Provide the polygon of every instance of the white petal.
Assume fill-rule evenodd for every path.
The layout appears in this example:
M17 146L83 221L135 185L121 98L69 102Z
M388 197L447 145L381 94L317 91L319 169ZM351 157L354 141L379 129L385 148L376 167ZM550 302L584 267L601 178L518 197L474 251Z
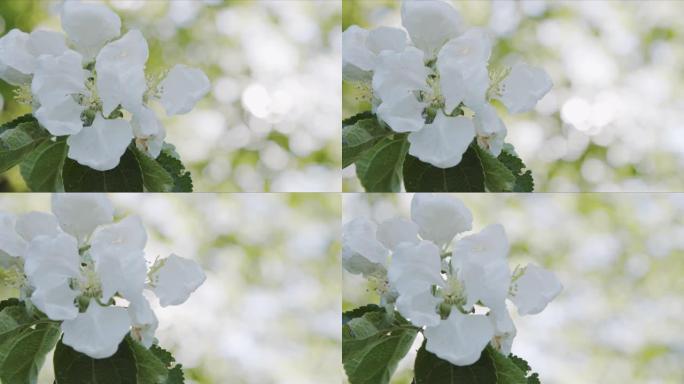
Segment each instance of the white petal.
M148 58L148 46L146 40L138 30L131 30L120 39L106 45L99 53L96 60L97 80L98 91L103 103L103 114L107 116L120 104L130 112L142 107L143 95L147 87L144 70L145 64Z
M402 24L407 30L414 45L424 51L428 59L434 57L442 46L449 40L458 35L462 27L462 20L460 15L453 6L443 1L427 1L406 1L402 2L401 12Z
M132 128L129 122L122 119L109 120L102 117L99 113L91 126L85 127L77 134L71 136L66 140L69 147L68 157L76 161L81 164L100 171L106 171L115 168L119 163L120 159L125 152L133 137Z
M15 215L4 212L0 212L0 251L1 251L12 257L23 257L26 251L27 244L25 240L15 229L17 219Z
M376 113L378 117L388 125L396 132L413 132L418 131L424 127L425 123L425 119L422 114L426 104L417 100L416 96L411 92L407 92L402 95L399 93L388 99L383 100L377 109Z
M103 4L98 3L74 1L65 1L62 10L61 19L62 27L79 52L83 54L85 62L91 61L97 54L100 49L109 41L119 36L121 27L121 21L118 15Z
M129 331L131 323L126 309L121 307L102 307L92 300L85 313L80 313L75 319L63 321L61 328L64 333L62 342L76 350L95 359L101 359L109 357L116 353L119 345Z
M396 306L398 311L413 324L418 327L439 325L440 320L440 316L438 312L438 306L443 299L434 297L429 289L420 290L413 292L405 292L398 297L396 301Z
M59 282L54 282L54 285L48 285L44 284L35 289L31 296L31 302L40 310L53 320L67 320L74 319L78 314L78 309L74 301L79 293L71 289L67 280Z
M532 110L540 99L551 90L553 84L549 76L543 69L531 66L524 63L518 63L513 66L509 75L501 82L501 96L499 98L504 104L510 113L520 113Z
M495 109L487 103L483 103L482 105L474 109L475 113L473 120L475 124L478 144L483 148L489 151L494 156L498 156L503 148L505 138L507 133L507 129L502 121L498 116Z
M443 74L443 69L457 70L465 75L479 67L486 67L491 55L492 42L490 36L486 30L479 28L471 28L463 34L451 40L443 46L439 53L437 64L440 74Z
M408 40L406 33L404 30L397 28L382 26L377 28L370 30L366 41L366 45L370 51L376 54L386 51L401 52L406 48Z
M439 250L434 244L428 241L422 241L417 244L407 243L405 242L398 245L394 251L391 263L388 272L388 279L393 288L398 292L400 296L404 294L414 294L417 292L428 291L433 285L444 286L444 281L441 275L441 260Z
M385 273L388 260L389 252L378 240L376 236L376 224L366 218L358 217L343 226L342 243L342 266L349 272L355 274L362 274L366 276Z
M98 227L93 233L91 240L90 254L95 263L96 270L102 282L103 294L103 300L107 301L117 292L121 293L125 298L135 298L142 294L146 280L147 270L144 254L144 248L147 240L147 236L143 224L138 216L130 216L117 223Z
M440 247L443 247L452 240L455 235L462 232L470 230L472 226L472 216L467 207L463 204L461 200L449 196L436 194L414 194L411 205L411 218L420 227L419 234L423 239L432 241Z
M166 131L160 120L156 116L155 112L148 108L143 106L133 113L133 117L131 123L133 129L133 133L136 139L135 141L138 149L147 154L153 158L157 158L161 152L166 135Z
M454 242L453 247L453 257L484 265L494 262L505 261L508 255L509 249L509 244L504 227L500 224L493 224L486 227L478 233L467 236Z
M153 343L156 330L158 326L158 320L147 299L142 294L140 296L130 301L130 304L128 310L132 325L131 336L147 348L151 347Z
M162 307L181 304L186 301L189 297L198 287L204 283L206 277L201 267L195 261L179 257L173 254L164 260L164 264L152 277L154 286L153 291L159 299Z
M43 30L35 30L30 34L27 47L29 52L36 58L42 55L46 55L59 56L68 50L64 35L58 32Z
M70 235L62 233L54 237L40 236L30 242L27 248L25 260L24 271L31 284L38 289L44 288L49 289L58 286L72 278L76 278L80 277L80 257L78 251L78 245L76 239Z
M83 244L97 226L113 222L114 207L104 194L62 194L52 194L52 211L58 219L62 230L78 238L79 244Z
M164 80L160 83L161 94L160 101L166 110L168 116L187 113L193 109L196 103L206 95L210 89L210 83L208 78L201 70L181 65L176 65L168 74Z
M560 282L556 277L554 273L539 266L529 263L526 268L524 274L513 283L513 289L514 293L509 297L517 307L520 315L536 314L541 312L562 290L562 286Z
M53 237L57 235L61 232L57 218L52 214L41 212L29 212L18 217L16 224L16 232L23 237L26 241L30 241L39 236L44 236Z
M422 130L412 133L407 137L410 144L409 153L423 161L440 168L448 168L459 164L464 153L475 136L475 129L472 120L462 116L452 117L446 116L439 112L431 124L426 124Z
M83 128L83 122L81 117L85 107L77 103L71 95L65 95L58 99L50 99L48 103L43 104L36 110L34 115L41 125L47 129L52 135L57 136L71 135L80 132Z
M21 85L29 82L31 78L30 76L33 72L35 68L35 57L29 52L28 47L29 35L17 29L13 29L0 39L0 78L13 85Z
M507 357L511 352L512 344L517 332L517 331L504 302L503 305L491 310L488 316L494 328L494 336L490 344L501 353Z
M401 243L406 242L416 244L419 242L418 235L418 226L414 222L399 217L386 220L379 225L377 231L377 239L388 249L394 249Z
M38 58L34 75L31 85L32 92L39 102L46 105L54 105L57 101L63 100L66 95L81 94L86 92L85 82L89 73L81 67L81 55L74 51L68 50L59 56L54 56L44 55Z
M350 81L357 81L370 80L376 59L374 55L367 46L366 42L368 37L368 30L355 25L351 25L342 34L342 53L343 79Z
M373 76L372 82L373 90L378 97L383 100L389 99L399 94L403 95L411 91L428 89L427 83L428 69L423 63L423 52L413 47L408 47L405 51L397 53L398 52L385 51L378 55L378 59Z
M435 354L442 359L446 360L455 365L462 366L470 365L474 363L479 359L482 352L494 335L493 327L487 317L482 315L465 315L456 310L452 310L448 319L443 321L438 325L433 327L427 327L424 332L426 339L426 349Z

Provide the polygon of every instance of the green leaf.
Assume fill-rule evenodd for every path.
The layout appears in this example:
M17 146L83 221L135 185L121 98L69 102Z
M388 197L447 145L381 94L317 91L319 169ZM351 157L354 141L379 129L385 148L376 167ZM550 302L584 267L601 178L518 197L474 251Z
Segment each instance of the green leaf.
M173 179L174 184L173 187L172 192L193 192L193 184L190 172L187 171L175 152L171 147L165 145L165 146L160 155L156 160L168 173Z
M65 192L143 192L143 180L141 167L132 151L127 149L116 168L106 171L98 171L88 167L79 164L74 160L67 158L65 161L62 174Z
M371 148L383 137L393 134L393 132L383 127L379 122L375 116L371 114L371 118L360 119L356 120L353 124L344 126L342 132L342 146L343 168L345 168L358 160L364 152Z
M384 138L376 143L373 147L366 151L356 162L356 169L357 175L361 182L367 192L399 192L401 189L401 171L409 144L406 139L406 135L395 135L394 138Z
M532 192L534 189L534 183L531 171L529 170L525 170L526 167L522 160L514 154L504 149L498 157L498 160L506 166L512 172L516 179L513 191L516 192Z
M175 186L174 179L166 170L162 165L139 150L135 146L131 146L130 150L133 152L141 168L144 187L149 192L171 192Z
M0 135L0 172L6 171L21 162L25 156L41 143L50 137L49 133L45 130L35 121L27 121L20 123L13 128L3 131Z
M418 352L415 362L415 384L479 384L483 383L490 384L531 384L526 376L526 371L522 370L514 360L503 355L489 345L484 349L479 360L468 366L456 366L427 351L424 342Z
M509 357L512 363L516 365L527 377L527 384L540 384L539 377L537 373L531 373L531 368L528 362L522 358L516 355L510 354Z
M67 145L65 139L59 139L55 141L46 140L36 147L25 159L21 164L20 171L28 187L34 192L54 192L63 191L64 188L62 180L62 169L67 153Z
M342 121L342 125L343 127L354 124L358 121L364 119L375 118L375 114L371 111L366 111L357 114Z
M403 174L405 188L407 192L484 192L485 182L482 165L476 152L472 144L463 155L461 162L456 166L449 168L439 168L427 163L421 161L415 157L408 155L404 163Z
M472 143L470 147L474 149L482 166L484 172L485 184L489 192L508 192L513 191L516 180L516 178L509 168L495 157L475 143Z
M2 133L17 126L22 123L29 122L37 122L33 115L29 113L21 116L13 120L0 125L0 133Z
M347 312L347 321L342 330L343 337L342 352L344 369L351 384L385 384L389 382L399 362L409 350L418 331L397 313L390 317L383 308L364 307L364 309ZM351 314L360 315L351 319Z
M167 380L164 384L182 384L185 382L181 364L176 364L175 359L170 352L162 348L157 345L153 345L150 349L150 352L154 354L166 367L168 370L168 376Z
M153 352L129 337L123 342L127 342L134 356L137 369L137 383L144 384L162 384L167 383L169 374L166 363L159 359Z
M351 320L362 316L368 312L373 312L382 311L382 309L379 305L370 304L368 305L356 308L350 311L344 312L342 315L342 321L343 325Z
M24 384L28 383L35 384L46 355L55 345L59 339L60 331L58 324L30 315L23 303L16 301L5 301L0 304L2 308L0 312L0 381L4 384Z
M60 341L56 346L53 360L56 384L137 384L138 371L134 354L128 342L124 340L119 346L118 350L113 356L103 359L94 359L73 349Z

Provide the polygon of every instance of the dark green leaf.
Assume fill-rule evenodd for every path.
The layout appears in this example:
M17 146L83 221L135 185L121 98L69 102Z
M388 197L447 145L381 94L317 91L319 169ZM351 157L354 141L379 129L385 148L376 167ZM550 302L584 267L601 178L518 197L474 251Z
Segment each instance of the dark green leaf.
M366 112L359 113L342 121L342 126L344 127L348 125L352 125L356 123L357 121L370 118L375 118L375 114L371 111L364 111Z
M425 342L418 351L415 363L415 384L422 384L528 384L528 379L525 372L519 368L513 360L503 355L489 345L484 349L479 360L468 366L457 366L439 358L425 349Z
M127 342L134 356L137 369L137 383L142 384L163 384L167 383L169 374L166 363L159 359L153 352L129 337L123 342Z
M118 166L112 170L106 171L98 171L88 167L79 164L75 161L68 158L65 161L62 174L63 176L64 188L66 192L143 192L143 181L141 167L132 151L128 149L121 158Z
M361 119L350 125L343 126L342 137L342 146L343 168L345 168L358 160L364 152L371 148L383 137L393 134L393 132L381 126L381 125L375 116L372 114L370 118Z
M356 318L363 316L366 312L373 312L382 311L382 308L377 305L371 304L356 308L350 311L344 312L342 315L342 323L345 324L349 321Z
M62 174L62 169L67 153L67 145L64 139L54 141L50 140L45 140L30 153L21 164L20 170L23 178L30 189L35 192L56 192L63 191Z
M399 192L401 188L401 171L408 148L408 142L405 135L395 135L394 139L385 138L379 141L371 148L364 153L356 162L356 171L359 179L367 192Z
M176 363L174 358L171 353L162 348L157 345L153 345L150 350L166 367L168 370L168 376L167 380L164 384L184 384L184 375L182 369L182 365Z
M421 161L411 155L407 155L404 165L403 171L404 185L407 192L484 192L485 180L482 165L472 144L464 154L460 163L454 167L443 169Z
M142 152L132 145L130 149L133 152L140 166L142 173L144 188L149 192L171 192L174 187L174 178L159 163Z
M156 160L168 173L173 178L174 184L172 192L193 192L193 184L190 172L186 170L182 163L171 147L167 147L165 146L160 155Z
M501 162L495 157L475 143L469 146L474 149L483 168L485 181L485 185L488 191L493 192L508 192L513 191L516 179L513 173Z
M20 300L16 298L10 298L2 301L0 301L0 311L7 307L22 305Z
M417 329L410 324L397 313L392 317L388 316L383 308L378 307L374 311L369 306L362 310L348 312L348 317L352 312L360 316L349 319L343 326L343 333L342 352L344 369L351 384L385 384L389 382L399 362L409 350L417 333Z
M55 349L53 362L54 362L55 379L57 384L138 384L137 377L138 371L134 354L128 342L125 340L120 344L118 350L113 356L103 359L94 359L86 355L76 351L70 347L64 344L60 340Z
M37 124L37 121L33 116L32 114L25 114L15 119L0 125L0 133L2 133L7 130L14 128L20 124L22 123L29 122L36 122Z
M498 160L506 166L513 174L516 178L515 184L513 190L515 192L532 192L534 188L534 183L531 171L529 170L525 170L526 167L522 160L514 154L504 149L498 157Z
M50 135L47 131L40 127L38 123L34 121L28 121L20 123L13 128L6 130L0 134L0 172L3 172L20 163L26 155L42 142L49 139Z

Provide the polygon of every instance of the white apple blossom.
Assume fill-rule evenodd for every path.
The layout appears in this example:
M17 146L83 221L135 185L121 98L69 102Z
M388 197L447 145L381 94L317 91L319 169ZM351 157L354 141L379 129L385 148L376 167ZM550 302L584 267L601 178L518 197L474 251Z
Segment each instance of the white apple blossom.
M62 322L63 342L78 351L98 359L112 356L127 333L147 347L152 345L158 321L144 293L145 288L156 294L161 306L182 304L204 281L205 276L200 266L193 261L174 255L159 260L148 270L144 250L148 237L140 219L135 215L114 223L114 209L105 196L97 194L54 194L52 201L53 214L33 212L17 217L0 211L0 251L23 264L22 271L26 278L22 290L29 293L25 297L50 319Z
M343 79L350 81L371 79L375 113L378 118L398 133L408 132L409 154L436 167L449 168L459 164L465 151L474 140L480 147L497 157L501 153L507 131L505 126L490 103L492 99L500 99L511 113L528 112L552 88L552 82L544 70L518 62L508 70L490 70L489 62L493 45L489 32L481 28L466 29L458 12L449 3L439 0L403 1L401 11L402 24L407 32L395 28L381 27L370 31L351 25L343 35Z
M414 325L421 328L426 339L426 349L454 365L470 365L479 359L483 349L489 344L507 356L510 352L516 329L508 311L507 298L517 306L520 314L537 314L563 289L554 274L532 264L511 273L508 263L509 243L503 226L497 224L486 227L478 233L465 234L472 226L472 215L461 201L447 195L415 194L411 204L411 220L396 218L386 220L376 228L374 223L366 219L354 219L345 226L343 234L343 260L356 256L369 263L373 257L386 271L386 275L366 276L376 285L378 278L387 277L381 300L384 304L393 304L397 310ZM354 268L360 265L342 261L345 268L352 273L360 273ZM388 302L386 294L390 292L392 300Z
M169 116L189 112L210 90L210 81L201 70L180 65L175 65L158 85L146 79L145 68L149 53L147 42L139 30L132 29L121 37L121 19L104 4L71 0L64 3L61 14L62 26L68 37L60 33L38 30L30 34L14 29L0 39L0 78L14 85L30 85L33 101L34 115L40 124L53 136L68 136L68 157L95 170L104 171L115 168L132 140L139 149L153 158L159 157L166 136L165 129L149 105L152 101L161 103Z

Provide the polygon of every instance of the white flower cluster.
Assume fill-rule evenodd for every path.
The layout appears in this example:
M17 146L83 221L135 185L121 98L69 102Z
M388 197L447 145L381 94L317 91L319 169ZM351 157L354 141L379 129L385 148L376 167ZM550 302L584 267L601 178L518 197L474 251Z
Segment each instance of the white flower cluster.
M529 112L552 87L552 82L544 70L519 62L506 70L490 72L488 66L493 44L487 32L478 28L465 29L459 13L449 4L440 0L404 1L401 8L402 29L382 26L369 31L354 25L343 32L343 79L350 81L371 81L373 94L373 111L395 132L409 132L410 154L437 167L446 168L457 165L471 142L476 138L479 145L496 156L502 151L507 129L490 103L492 99L499 99L511 113Z
M168 115L187 113L210 89L209 79L201 70L179 65L174 66L158 85L145 75L145 65L148 58L148 44L139 30L131 30L120 38L121 21L118 15L102 4L69 0L62 5L61 22L68 39L61 33L36 29L30 35L14 28L0 39L0 78L14 85L21 86L20 95L32 103L34 115L43 127L55 136L68 136L69 158L94 169L104 171L116 167L130 142L135 138L137 147L155 159L160 154L165 137L165 130L155 113L148 105L154 100L159 100Z
M104 195L92 194L54 194L52 200L52 213L32 212L18 216L0 211L0 265L22 271L15 285L20 286L22 299L30 303L55 321L62 321L63 343L94 358L105 358L114 354L123 338L129 333L148 348L152 345L158 321L143 291L147 288L156 294L162 307L181 304L205 281L205 275L200 266L193 261L172 254L167 258L155 261L148 271L144 250L147 239L146 231L139 217L132 216L114 223L114 208Z
M415 194L411 206L411 220L392 218L378 225L364 218L354 219L345 225L343 233L343 265L348 272L365 275L376 284L385 304L395 306L398 311L416 326L423 327L427 350L456 365L469 365L478 360L482 351L489 343L505 355L509 355L516 329L507 308L506 298L517 306L519 315L538 314L561 292L562 286L553 273L533 264L510 271L507 260L509 245L504 229L501 225L490 225L477 234L456 236L472 228L472 214L460 200L443 195Z

